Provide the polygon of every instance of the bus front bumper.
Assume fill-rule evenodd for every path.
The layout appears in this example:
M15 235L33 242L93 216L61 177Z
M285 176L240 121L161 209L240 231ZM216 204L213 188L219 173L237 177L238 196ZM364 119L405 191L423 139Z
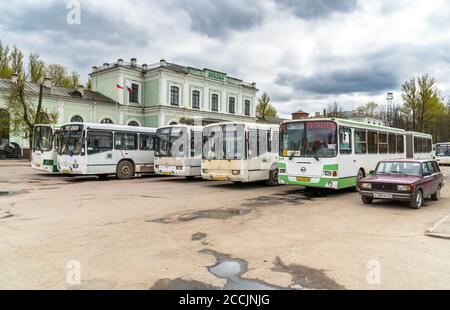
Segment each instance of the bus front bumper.
M291 185L295 185L307 187L324 188L335 189L339 189L349 187L356 186L356 177L342 178L317 177L312 177L294 176L283 174L279 174L278 179L280 184Z
M241 182L245 182L249 181L247 176L243 174L243 171L239 171L238 175L236 170L233 175L233 171L216 170L216 171L209 169L203 169L202 172L202 178L206 180L221 181Z

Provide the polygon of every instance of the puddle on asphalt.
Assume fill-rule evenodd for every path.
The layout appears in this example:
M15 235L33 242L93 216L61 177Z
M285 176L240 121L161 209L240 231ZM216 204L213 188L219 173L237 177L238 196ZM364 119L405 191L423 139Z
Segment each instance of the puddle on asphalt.
M28 192L24 190L23 190L19 191L0 191L0 198L2 197L15 196L15 195L24 194Z
M244 215L250 213L253 209L243 208L231 208L227 209L218 209L195 211L197 212L183 214L177 217L169 217L171 216L145 221L147 222L163 224L186 222L204 218L211 219L216 219L225 220L230 218L236 216Z
M206 233L198 232L194 234L193 234L191 238L192 241L198 241L203 239L207 237L207 234Z
M241 276L248 271L248 264L245 260L234 258L228 255L219 253L208 249L204 249L199 252L206 255L213 255L216 259L216 263L212 266L207 267L208 272L218 278L226 280L225 286L217 287L201 282L193 280L186 280L179 278L173 280L169 279L160 279L149 289L156 290L272 290L291 289L340 290L345 289L345 287L337 283L326 275L324 271L300 265L285 265L279 257L275 259L272 271L290 274L292 278L290 287L282 287L270 284L260 280L254 279L246 279Z
M306 266L293 264L294 265L285 265L279 257L275 258L274 266L271 271L286 273L290 274L292 278L292 288L312 289L321 290L341 290L345 289L345 287L337 283L326 275L324 270L319 270L311 268Z

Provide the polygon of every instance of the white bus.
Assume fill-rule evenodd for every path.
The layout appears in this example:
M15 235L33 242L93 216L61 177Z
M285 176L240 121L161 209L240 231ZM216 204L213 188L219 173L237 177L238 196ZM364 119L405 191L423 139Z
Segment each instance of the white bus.
M155 155L155 173L163 175L183 176L187 178L194 178L201 175L202 145L202 133L203 127L199 126L177 125L158 128L156 132Z
M406 147L407 145L406 154L406 158L423 159L432 159L433 155L432 154L432 136L428 134L410 131L406 133Z
M435 158L438 164L443 165L449 165L450 163L450 142L445 142L447 143L437 143L435 149Z
M156 128L150 128L104 124L82 123L70 123L61 127L61 134L60 145L58 149L58 164L60 172L65 174L80 175L96 175L103 180L109 175L115 175L120 179L128 179L137 173L150 173L154 172L154 140L156 132Z
M409 132L399 129L348 120L334 119L310 119L304 120L289 121L282 124L280 130L280 144L279 181L282 184L298 185L307 187L339 189L350 187L356 187L357 181L367 175L374 169L380 160L391 159L401 159L415 156L423 158L427 156L431 157L431 147L428 151L428 144L431 146L431 136L427 135ZM415 149L413 141L416 137L418 144Z
M279 126L253 123L222 123L212 124L204 127L203 132L203 158L201 166L202 170L202 177L207 180L226 180L238 183L241 182L249 182L266 180L267 184L272 185L278 185L278 173L277 164L279 156L278 152L279 140Z
M60 131L60 126L56 125L46 124L48 125L35 125L33 130L32 153L32 157L31 162L32 168L38 170L53 173L57 173L59 172L57 164L57 147L58 139Z

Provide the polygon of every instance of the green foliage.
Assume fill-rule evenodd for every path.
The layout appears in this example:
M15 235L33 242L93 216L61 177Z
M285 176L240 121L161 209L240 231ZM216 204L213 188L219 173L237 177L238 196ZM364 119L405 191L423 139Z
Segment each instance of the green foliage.
M367 117L376 118L378 118L380 115L379 107L377 103L373 101L371 101L366 104L358 107L357 106L356 112L363 115Z
M266 92L264 92L259 100L259 102L256 108L256 112L258 116L259 117L263 119L270 118L274 118L278 116L278 114L276 110L272 105L270 102L270 98Z
M92 78L89 77L89 78L85 86L86 89L88 90L92 90Z
M35 53L31 53L29 56L27 77L30 82L35 83L42 83L45 76L45 63L41 60L39 58L39 54Z
M10 51L8 46L4 47L1 41L0 42L0 78L5 78L10 79L12 75L11 68L10 70L9 63L9 55Z

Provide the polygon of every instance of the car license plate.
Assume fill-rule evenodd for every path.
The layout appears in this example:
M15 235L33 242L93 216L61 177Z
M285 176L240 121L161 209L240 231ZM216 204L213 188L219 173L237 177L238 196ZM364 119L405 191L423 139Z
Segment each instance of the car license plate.
M226 178L219 176L221 177L213 177L213 180L218 181L224 181L225 179Z
M295 179L299 182L309 182L307 183L311 182L311 178L307 177L298 177Z
M170 172L163 172L164 175L171 175L174 173Z
M393 195L391 194L375 193L374 196L374 198L388 199L392 199L393 197Z
M68 170L63 170L63 172L62 170L63 174L70 174L70 171Z

